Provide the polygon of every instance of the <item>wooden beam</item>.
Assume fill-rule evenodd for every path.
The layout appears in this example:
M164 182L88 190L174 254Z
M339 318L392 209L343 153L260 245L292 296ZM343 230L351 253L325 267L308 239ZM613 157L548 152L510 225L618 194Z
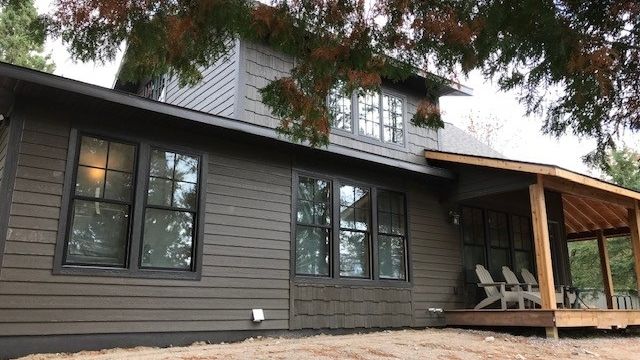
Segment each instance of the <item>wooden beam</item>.
M603 280L604 291L606 299L607 309L614 309L614 305L613 300L614 290L612 277L609 258L607 248L606 238L602 230L598 231L597 240L601 269Z
M628 210L629 220L628 222L629 224L633 254L634 254L634 260L637 283L637 288L640 292L640 205L636 200L634 208Z
M590 240L597 239L598 231L582 231L584 232L567 233L567 241L573 241ZM608 237L625 236L630 234L630 228L625 226L625 227L610 229L606 229L602 230L604 235L604 236Z
M574 196L575 204L580 206L589 217L593 219L598 219L598 224L600 229L614 228L617 226L610 221L602 215L602 210L598 211L594 206L596 206L595 201L588 201L581 197Z
M543 175L538 175L537 183L530 185L530 199L534 237L535 255L538 277L539 287L542 303L542 309L548 310L556 309L555 289L552 265L547 215L544 190Z
M604 190L599 188L587 186L583 184L573 182L569 180L555 177L545 177L545 187L555 191L589 198L615 204L628 208L633 208L634 199L626 196Z
M640 192L633 191L604 181L550 165L519 161L452 153L430 150L425 150L425 158L429 160L443 161L452 163L472 165L500 169L543 175L566 181L575 185L581 185L587 188L609 193L615 197L615 200L621 199L626 202L629 198L633 199L640 200Z

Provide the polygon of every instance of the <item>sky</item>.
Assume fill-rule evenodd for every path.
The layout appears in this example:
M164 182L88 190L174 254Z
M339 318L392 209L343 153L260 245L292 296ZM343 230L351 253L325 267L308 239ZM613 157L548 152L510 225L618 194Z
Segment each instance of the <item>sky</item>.
M488 124L498 129L491 145L498 151L512 159L552 164L587 174L598 175L582 162L581 158L595 148L595 141L588 139L581 139L572 135L565 135L558 139L542 134L541 129L543 122L542 118L533 116L525 116L524 106L519 103L515 92L500 92L497 86L475 71L466 78L458 79L459 82L473 89L473 96L447 96L440 99L441 110L444 120L466 130L471 118L478 127ZM73 60L60 41L47 40L46 49L57 66L54 74L73 79L105 87L112 88L122 54L110 63L80 63ZM640 136L628 134L622 140L629 146L640 150ZM51 0L35 0L36 6L41 13L49 11Z

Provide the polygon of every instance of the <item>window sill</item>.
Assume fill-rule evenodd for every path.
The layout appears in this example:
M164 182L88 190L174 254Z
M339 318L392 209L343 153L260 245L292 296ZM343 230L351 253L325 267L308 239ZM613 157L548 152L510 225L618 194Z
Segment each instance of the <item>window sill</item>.
M188 280L199 281L201 278L201 274L196 272L161 270L148 270L138 269L134 270L118 268L78 266L62 266L53 270L53 275L65 275L82 276L105 277L135 278L148 279L175 280Z
M315 285L338 286L352 286L378 288L412 288L413 286L412 282L401 280L383 280L381 279L377 280L350 278L330 278L322 277L300 276L295 276L292 281L297 285Z

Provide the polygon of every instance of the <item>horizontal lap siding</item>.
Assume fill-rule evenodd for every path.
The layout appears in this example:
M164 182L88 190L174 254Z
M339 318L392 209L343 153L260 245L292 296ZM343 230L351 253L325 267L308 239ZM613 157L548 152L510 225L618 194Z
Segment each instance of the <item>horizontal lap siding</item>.
M425 184L416 184L410 187L408 204L409 220L409 233L411 244L413 290L414 326L422 326L429 325L428 308L435 308L454 309L463 307L462 288L462 255L458 228L450 224L447 220L447 209L440 204L437 194Z
M47 115L31 110L26 116L25 127L19 151L18 165L3 267L0 271L0 335L28 335L94 333L283 329L289 328L289 275L291 172L288 160L272 154L252 156L246 152L246 145L222 144L210 145L208 175L203 187L206 192L202 278L198 281L108 277L52 274L70 125L62 121L46 120ZM255 325L251 320L251 308L264 308L267 321Z
M176 75L172 76L167 80L165 102L171 104L195 110L223 116L231 117L233 114L236 97L238 70L238 61L237 46L234 45L226 56L218 60L214 64L202 70L202 80L197 84L192 86L188 85L183 87L179 84L179 79Z

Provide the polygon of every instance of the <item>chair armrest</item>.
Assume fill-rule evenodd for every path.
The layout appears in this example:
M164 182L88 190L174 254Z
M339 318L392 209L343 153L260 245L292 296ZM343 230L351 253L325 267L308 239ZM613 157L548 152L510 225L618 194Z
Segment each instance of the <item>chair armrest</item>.
M496 286L506 285L506 283L504 282L496 282L494 283L477 283L478 288L479 287L483 287Z

